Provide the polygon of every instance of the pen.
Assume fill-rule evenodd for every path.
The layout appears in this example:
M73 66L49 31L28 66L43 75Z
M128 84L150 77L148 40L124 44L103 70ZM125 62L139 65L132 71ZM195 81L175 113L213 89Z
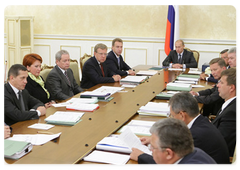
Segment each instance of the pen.
M47 134L54 134L54 133L46 131L39 131L36 133Z

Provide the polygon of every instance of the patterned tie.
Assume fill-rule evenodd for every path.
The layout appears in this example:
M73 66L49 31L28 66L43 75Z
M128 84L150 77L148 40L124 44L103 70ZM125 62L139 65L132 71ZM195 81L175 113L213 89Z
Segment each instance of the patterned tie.
M118 59L118 64L120 70L120 57L116 58Z
M179 58L178 61L180 65L182 62L182 58L180 53L179 55Z
M71 85L69 78L67 74L67 71L64 72L64 73L68 81L69 85Z
M104 78L105 76L103 68L102 63L100 63L102 74Z
M18 92L19 96L19 100L21 108L21 111L25 111L25 107L22 95L22 91L20 91Z

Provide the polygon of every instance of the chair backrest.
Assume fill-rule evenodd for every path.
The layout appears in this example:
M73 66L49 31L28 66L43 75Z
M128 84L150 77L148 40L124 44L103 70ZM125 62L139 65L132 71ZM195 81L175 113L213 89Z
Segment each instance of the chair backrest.
M46 80L46 79L50 71L52 70L53 66L49 66L45 64L44 64L41 69L40 75L41 75L44 80L45 82Z
M187 50L194 53L193 54L193 55L197 63L197 68L198 66L198 65L200 54L198 51L189 49L190 48L184 48Z
M81 71L82 71L84 63L90 58L92 57L92 56L85 53L83 57L80 58L80 63Z
M79 71L78 61L76 60L72 60L71 58L70 63L70 68L72 69L73 73L75 79L77 84L80 86L80 82Z
M233 156L232 161L232 165L237 165L237 141L236 144ZM231 160L230 159L230 161L231 161Z

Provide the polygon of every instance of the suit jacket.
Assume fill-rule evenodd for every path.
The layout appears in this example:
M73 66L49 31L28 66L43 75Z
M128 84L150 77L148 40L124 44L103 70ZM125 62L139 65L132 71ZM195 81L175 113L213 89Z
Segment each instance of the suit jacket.
M191 128L190 129L194 142L194 146L201 149L202 150L214 159L216 163L221 164L228 164L229 162L229 154L227 145L223 137L219 132L217 128L216 128L210 123L208 119L200 115L194 122ZM154 164L155 162L152 156L150 156L143 154L145 155L141 155L137 158L139 163L148 164Z
M116 57L113 51L110 51L108 54L108 55L105 62L109 69L115 73L120 75L121 76L126 76L129 74L125 71L129 71L127 70L131 69L123 60L122 56L121 55L119 56L120 62L120 67L119 67L117 58Z
M85 89L91 88L92 87L98 84L103 83L111 83L115 82L113 78L111 77L115 74L111 70L110 71L105 63L106 62L102 63L102 64L104 72L105 77L103 77L102 72L100 66L97 61L97 60L94 55L93 57L89 58L84 64L83 68L82 75L81 87Z
M216 163L210 156L200 149L195 147L193 152L183 157L182 160L177 164L216 164ZM138 157L138 163L141 164L156 164L152 156L144 153Z
M38 111L28 111L31 109L35 109L35 110L40 106L44 106L44 104L42 102L35 98L30 95L26 89L22 90L22 95L26 111L21 111L21 108L20 103L15 93L9 84L10 83L6 83L4 86L4 120L5 118L4 122L9 125L11 125L20 121L23 121L33 119L37 119L39 118L37 112Z
M194 142L194 146L199 148L201 149L209 155L219 164L225 164L229 163L229 153L227 145L223 137L216 127L213 126L205 116L200 115L194 122L191 127L190 130L193 137Z
M193 53L184 49L183 55L182 58L182 63L179 64L186 64L186 68L197 68L197 63L193 55ZM170 63L174 63L172 64L178 63L178 55L176 51L177 50L172 50L166 58L162 63L163 66L169 66Z
M218 89L216 84L212 89L208 89L197 92L199 93L199 96L196 96L197 101L204 104L203 111L203 115L206 116L204 115L208 116L211 112L211 114L216 115L216 114L221 107L224 102L224 98L223 100L219 95Z
M228 146L230 156L234 156L233 155L235 149L236 141L236 99L234 99L234 100L230 102L226 108L222 111L220 115L217 115L215 119L212 122L213 125L216 126L223 136Z
M36 98L45 104L46 103L50 102L52 100L51 98L51 94L49 99L48 97L47 99L47 94L43 88L35 81L33 80L28 76L27 79L27 83L25 89L27 89L30 95ZM46 87L46 84L45 85Z
M65 100L73 96L74 95L79 93L83 91L83 89L78 86L80 85L77 84L72 72L71 68L67 69L67 73L69 80L69 82L66 77L57 65L56 65L50 72L47 77L46 82L46 86L50 93L50 94L54 100ZM70 80L70 85L69 83Z

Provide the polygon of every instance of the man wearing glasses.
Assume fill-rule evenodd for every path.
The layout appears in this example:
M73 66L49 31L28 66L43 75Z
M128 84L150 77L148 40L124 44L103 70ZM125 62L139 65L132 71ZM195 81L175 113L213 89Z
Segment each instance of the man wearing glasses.
M108 69L108 68L104 62L105 62L107 54L107 47L105 44L99 43L94 48L94 56L87 60L84 65L83 68L81 86L82 88L87 89L92 87L98 84L103 83L112 83L118 81L120 81L121 77L120 75L116 75L115 73Z

